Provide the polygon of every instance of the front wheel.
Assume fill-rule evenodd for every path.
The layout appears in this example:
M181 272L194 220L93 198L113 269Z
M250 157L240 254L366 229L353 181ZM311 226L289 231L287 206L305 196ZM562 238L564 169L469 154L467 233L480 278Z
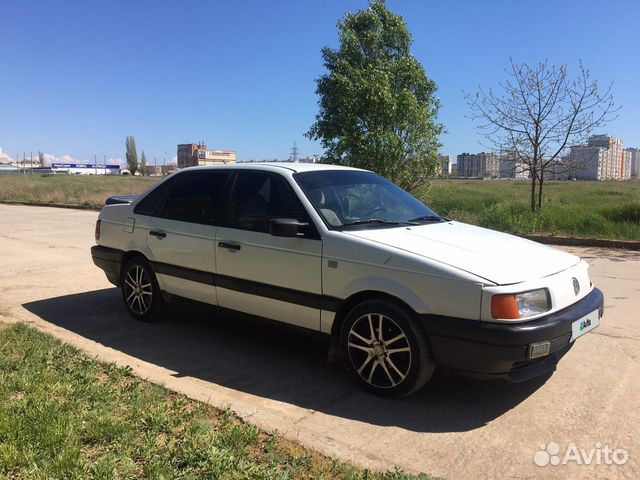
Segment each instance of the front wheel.
M340 340L342 357L347 370L356 382L372 393L387 397L404 397L423 387L433 375L435 364L431 356L426 335L416 322L415 315L404 306L385 300L370 300L358 305L349 312L342 326Z
M143 257L135 257L126 264L123 273L121 289L123 300L128 311L134 318L144 321L153 321L159 319L163 302L158 284L154 274L148 262Z

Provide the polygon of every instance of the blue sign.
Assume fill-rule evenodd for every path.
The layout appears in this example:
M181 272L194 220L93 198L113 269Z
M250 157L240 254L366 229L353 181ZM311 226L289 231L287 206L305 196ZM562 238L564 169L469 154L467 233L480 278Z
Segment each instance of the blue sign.
M120 165L90 164L73 164L57 163L53 163L51 168L68 169L72 168L81 169L101 169L120 170Z

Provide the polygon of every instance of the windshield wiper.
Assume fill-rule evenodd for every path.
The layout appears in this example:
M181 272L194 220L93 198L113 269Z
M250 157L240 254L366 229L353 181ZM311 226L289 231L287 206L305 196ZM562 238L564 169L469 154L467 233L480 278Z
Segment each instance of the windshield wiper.
M409 220L408 222L437 222L448 221L450 220L446 218L438 215L423 215L425 216L420 216Z
M365 225L370 224L393 225L397 225L406 224L412 222L402 222L386 220L384 219L373 218L371 219L362 219L350 222L344 223L341 225L342 227L347 226Z

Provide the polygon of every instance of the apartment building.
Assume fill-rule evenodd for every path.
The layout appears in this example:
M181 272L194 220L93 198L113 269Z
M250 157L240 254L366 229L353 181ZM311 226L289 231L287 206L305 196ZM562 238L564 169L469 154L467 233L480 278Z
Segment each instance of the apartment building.
M439 154L438 157L438 162L437 173L438 175L447 177L452 175L452 170L454 163L453 156L449 155L445 155Z
M630 178L631 170L631 158L625 160L623 140L607 135L595 135L588 138L587 145L572 147L571 151L569 155L569 160L576 170L574 174L575 178L582 180L624 180Z
M528 168L525 163L518 159L510 156L501 156L500 159L500 178L526 179L530 177Z
M640 178L640 149L636 148L626 148L624 151L625 160L629 160L629 169L630 177L635 178Z
M476 177L489 178L500 178L500 158L497 154L481 152L476 154L463 153L457 156L457 164L458 176L463 177L478 178Z

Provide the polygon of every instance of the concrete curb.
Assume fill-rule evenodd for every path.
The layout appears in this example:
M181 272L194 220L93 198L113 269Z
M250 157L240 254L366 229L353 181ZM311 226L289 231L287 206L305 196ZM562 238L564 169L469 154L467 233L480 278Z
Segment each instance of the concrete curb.
M15 205L25 206L48 207L61 208L83 210L87 210L100 211L101 207L97 207L90 205L65 204L61 203L30 202L28 201L20 201L0 200L0 204Z
M640 241L614 240L571 237L543 235L533 235L523 234L518 236L534 241L545 244L567 246L590 247L613 248L640 251ZM86 205L34 202L0 200L0 204L29 206L61 208L96 211L100 211L101 207Z

